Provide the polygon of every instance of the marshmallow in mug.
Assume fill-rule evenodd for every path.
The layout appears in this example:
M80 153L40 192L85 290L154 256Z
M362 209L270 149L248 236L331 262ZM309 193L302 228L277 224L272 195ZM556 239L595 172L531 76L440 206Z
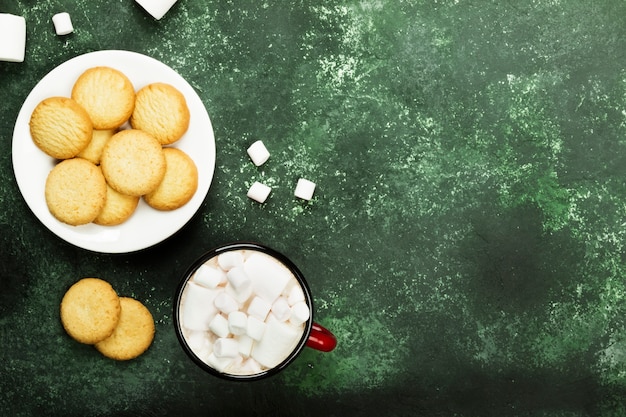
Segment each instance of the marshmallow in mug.
M203 361L218 371L238 375L253 375L277 366L292 352L304 334L306 321L310 319L310 311L300 284L288 268L271 256L254 250L237 250L221 254L221 263L216 256L199 267L186 285L181 299L180 318L183 335L192 351ZM228 279L228 271L237 271L230 274L240 283L249 281L250 291L245 293L247 297L236 302L237 290ZM227 279L214 286L216 279L206 280L207 272L205 268L212 268L226 275ZM247 290L240 288L241 293ZM228 270L219 265L225 265Z
M24 17L5 13L0 13L0 60L12 62L23 62L25 57L26 35L26 22Z

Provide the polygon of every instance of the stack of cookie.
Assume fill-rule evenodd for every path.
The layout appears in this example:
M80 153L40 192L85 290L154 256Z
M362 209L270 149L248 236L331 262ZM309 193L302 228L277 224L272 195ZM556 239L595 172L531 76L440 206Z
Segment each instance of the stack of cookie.
M158 210L174 210L186 204L195 194L198 184L197 167L190 156L172 145L184 136L189 126L190 114L184 95L172 85L157 82L144 86L136 92L132 83L125 74L111 67L101 66L87 69L74 83L70 97L48 97L35 107L30 120L30 132L35 145L49 156L59 161L48 175L45 187L45 199L51 214L61 222L71 225L94 223L107 226L121 224L133 215L141 197L150 206Z
M117 360L128 360L136 358L147 350L153 341L155 330L154 320L150 312L140 301L127 297L119 297L114 289L107 281L97 278L83 278L71 286L65 294L61 302L60 309L61 322L66 332L75 340L81 343L92 345L105 356Z

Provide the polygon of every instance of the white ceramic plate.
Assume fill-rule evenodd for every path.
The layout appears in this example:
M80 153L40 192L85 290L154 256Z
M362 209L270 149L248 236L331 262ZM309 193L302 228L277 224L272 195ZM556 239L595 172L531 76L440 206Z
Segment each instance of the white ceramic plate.
M12 152L13 166L18 186L26 202L37 218L56 235L75 246L101 253L126 253L148 248L168 238L185 225L197 211L207 195L214 174L216 152L212 125L208 114L200 98L194 90L181 76L168 66L152 58L130 51L107 50L88 53L71 59L52 70L35 86L26 99L18 115L13 135ZM44 193L46 178L56 162L35 146L30 135L29 122L33 110L40 101L51 96L70 96L73 83L84 70L95 66L108 66L118 69L128 76L136 90L152 82L164 82L173 85L185 95L191 115L189 129L181 139L172 145L186 152L194 161L198 169L199 177L198 189L193 198L184 206L174 211L164 212L153 209L142 200L131 218L119 226L101 226L93 224L71 226L60 222L50 214L46 204Z

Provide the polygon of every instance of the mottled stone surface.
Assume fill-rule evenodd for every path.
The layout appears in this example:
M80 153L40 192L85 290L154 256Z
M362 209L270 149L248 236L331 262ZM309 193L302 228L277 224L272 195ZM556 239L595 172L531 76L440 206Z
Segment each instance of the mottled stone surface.
M0 11L21 15L28 21L25 63L0 63L0 138L4 151L0 157L0 414L10 416L332 415L341 416L622 416L626 414L626 180L626 3L621 0L589 0L269 1L180 0L161 21L155 21L131 0L93 1L0 1ZM13 174L10 150L13 126L23 100L41 77L68 58L100 49L128 49L157 58L182 74L199 94L214 122L218 162L212 187L199 212L181 232L152 249L129 255L98 255L61 242L34 217L20 195ZM332 354L306 350L284 373L254 384L228 383L202 373L180 350L172 325L172 297L180 275L197 256L215 245L236 240L257 240L289 255L306 275L314 295L316 320L335 332L340 344ZM60 325L57 307L66 288L84 275L107 278L120 293L141 299L154 314L157 330L154 344L144 356L126 363L113 362L70 340ZM244 149L261 138L273 156L259 169L249 161ZM70 36L56 37L51 17L62 10L70 13L75 30ZM261 206L244 195L256 179L274 187L268 201ZM292 197L299 176L318 183L310 203Z

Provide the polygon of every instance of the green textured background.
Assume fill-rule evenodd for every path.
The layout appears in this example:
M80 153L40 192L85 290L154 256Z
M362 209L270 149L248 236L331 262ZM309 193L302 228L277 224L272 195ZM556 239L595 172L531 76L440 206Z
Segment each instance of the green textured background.
M132 0L0 0L0 11L24 16L27 22L26 60L22 63L0 62L0 291L0 414L4 416L236 416L496 416L626 416L626 261L624 242L626 227L626 3L622 0L235 1L179 0L161 21L155 21ZM14 178L10 153L14 121L27 94L48 71L74 56L101 49L126 49L152 56L177 70L197 91L211 116L216 136L217 162L213 185L199 212L178 234L149 250L127 255L101 255L73 247L54 236L32 214L21 197ZM307 276L314 295L316 320L335 332L340 344L332 354L306 350L286 371L270 379L250 384L228 383L201 372L180 350L172 325L172 297L179 278L189 263L210 247L236 240L257 240L287 254ZM66 288L82 276L99 276L110 281L119 293L141 299L151 310L158 326L154 343L146 354L128 363L116 363L70 340L60 325L57 307ZM269 162L257 169L244 150L260 138L273 153ZM261 206L246 197L247 188L257 179L274 187L269 200ZM314 199L307 203L293 197L293 187L300 176L318 183ZM76 31L69 36L55 35L51 15L69 11Z

